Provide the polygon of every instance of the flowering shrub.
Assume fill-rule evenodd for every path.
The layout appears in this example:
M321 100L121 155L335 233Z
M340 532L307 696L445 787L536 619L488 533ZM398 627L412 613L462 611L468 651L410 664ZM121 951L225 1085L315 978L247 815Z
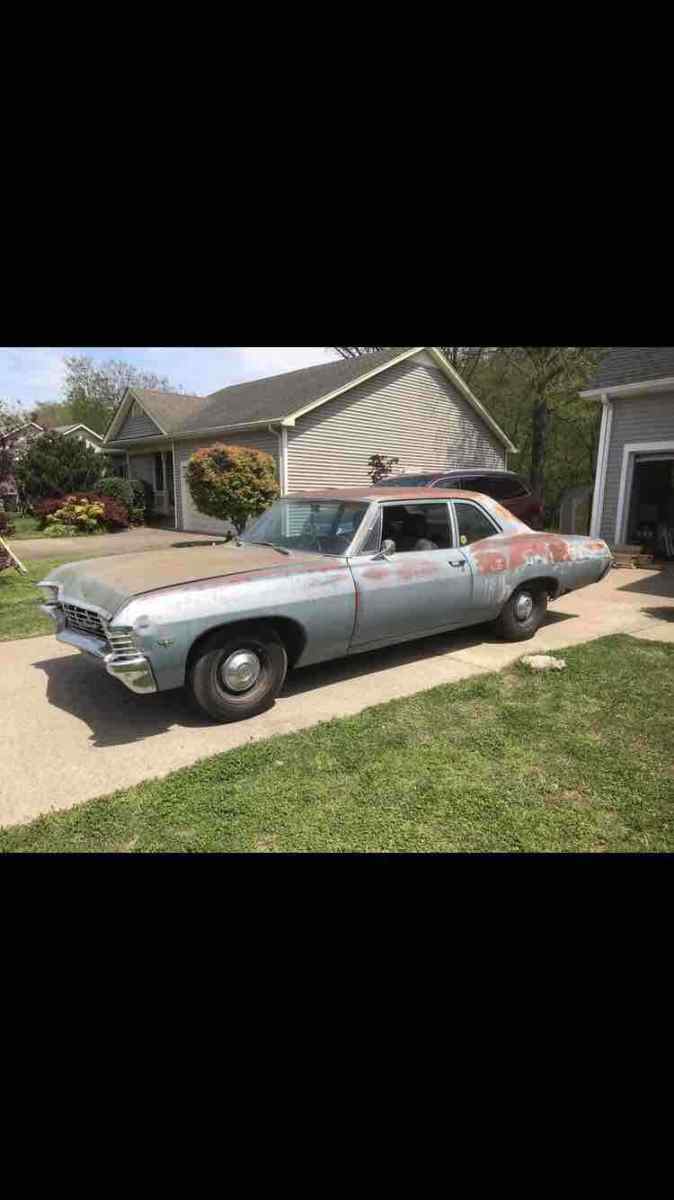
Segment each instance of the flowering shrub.
M104 505L88 499L78 499L71 495L56 512L48 514L46 518L47 527L59 524L66 526L74 527L76 532L91 533L95 532L104 513Z
M77 523L74 519L66 522L56 515L69 503L95 505L100 512L96 519L96 527L111 531L117 529L129 528L129 518L127 510L123 504L113 498L92 493L75 493L66 497L45 499L34 504L33 509L35 516L39 519L41 528L50 530L50 536L65 536L58 527L63 525L63 530L70 534L76 531ZM91 532L85 528L81 532ZM51 532L55 527L58 532ZM50 519L56 516L56 521Z
M273 457L262 451L233 445L215 444L196 451L189 460L186 476L192 498L198 510L206 515L231 522L239 533L244 529L248 519L259 515L278 497L279 490Z

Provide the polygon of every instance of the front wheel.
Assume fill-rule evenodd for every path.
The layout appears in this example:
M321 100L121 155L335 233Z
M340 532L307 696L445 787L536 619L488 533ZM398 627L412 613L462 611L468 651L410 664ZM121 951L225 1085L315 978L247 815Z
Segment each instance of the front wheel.
M188 687L198 706L216 721L226 723L257 715L272 706L284 682L287 670L287 654L282 642L273 629L256 625L232 635L222 631L205 640L199 648L188 674Z
M547 607L547 593L541 588L531 588L524 585L515 591L507 602L495 624L496 631L507 640L514 641L527 640L535 635L543 621Z

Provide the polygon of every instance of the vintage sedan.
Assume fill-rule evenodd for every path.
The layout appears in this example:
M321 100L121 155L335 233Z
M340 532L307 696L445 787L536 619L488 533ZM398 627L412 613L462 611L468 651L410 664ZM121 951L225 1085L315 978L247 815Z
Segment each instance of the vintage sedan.
M530 639L542 623L549 600L602 579L613 561L605 542L587 537L534 532L491 498L474 492L418 489L374 489L331 489L293 495L275 502L235 543L217 542L75 562L55 569L39 586L46 592L44 610L55 620L58 639L98 659L107 672L135 692L148 693L186 685L203 711L223 723L255 715L272 705L290 667L314 664L443 631L492 621L507 640Z

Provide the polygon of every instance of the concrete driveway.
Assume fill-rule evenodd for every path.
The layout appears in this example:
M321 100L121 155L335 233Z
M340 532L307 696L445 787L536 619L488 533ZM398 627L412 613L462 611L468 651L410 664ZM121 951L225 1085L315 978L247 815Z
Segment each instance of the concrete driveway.
M71 560L77 558L87 558L169 548L173 545L188 542L210 542L221 539L216 535L196 534L146 527L140 527L109 534L98 534L84 537L10 539L11 548L22 561L59 558Z
M142 698L127 691L87 658L57 642L52 636L0 644L0 711L3 715L3 770L0 774L0 824L22 823L52 809L61 809L191 764L203 757L273 735L295 731L334 717L350 715L381 702L504 667L527 652L555 652L571 645L617 632L658 640L674 641L674 569L659 571L613 570L602 583L567 596L551 605L546 623L532 641L514 644L500 642L483 627L431 638L292 673L274 709L259 717L230 726L217 726L192 710L182 690Z

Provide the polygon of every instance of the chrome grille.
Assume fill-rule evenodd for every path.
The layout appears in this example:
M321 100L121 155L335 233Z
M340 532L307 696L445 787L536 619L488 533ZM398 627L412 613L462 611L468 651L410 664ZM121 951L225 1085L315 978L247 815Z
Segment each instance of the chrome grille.
M102 639L106 639L106 630L102 619L94 610L63 602L62 608L65 619L66 626L79 632L96 636Z
M112 650L116 653L121 654L137 654L137 646L134 632L129 629L110 629L107 635L108 641Z

